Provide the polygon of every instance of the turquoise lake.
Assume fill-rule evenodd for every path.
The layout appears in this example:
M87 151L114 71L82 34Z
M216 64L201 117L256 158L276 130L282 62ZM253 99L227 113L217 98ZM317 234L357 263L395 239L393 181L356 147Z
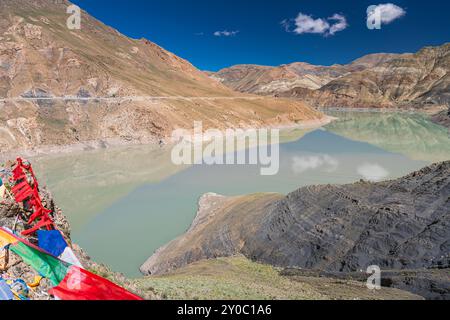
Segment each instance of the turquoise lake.
M434 162L450 160L450 142L448 130L432 123L424 115L401 113L333 112L338 120L322 128L283 130L280 148L280 170L276 176L261 176L259 166L247 165L217 165L175 166L170 159L171 147L139 146L117 148L37 158L33 159L35 170L52 192L57 203L68 217L72 226L72 237L94 260L107 264L115 271L121 272L130 277L139 277L139 267L156 249L177 237L188 229L195 216L199 197L208 192L231 195L265 192L277 192L286 194L300 187L316 184L333 184L350 183L363 179L376 181L400 177Z

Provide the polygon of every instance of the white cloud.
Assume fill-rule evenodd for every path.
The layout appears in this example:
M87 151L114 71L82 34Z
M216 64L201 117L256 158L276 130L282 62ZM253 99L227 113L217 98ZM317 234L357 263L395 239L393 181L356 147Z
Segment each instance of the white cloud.
M309 170L314 170L319 168L324 167L327 172L333 172L338 168L339 164L338 160L328 155L316 155L318 156L313 156L293 157L292 160L293 164L292 165L292 169L295 174L301 174Z
M339 32L345 30L348 26L348 24L346 18L342 15L338 14L334 14L333 16L328 19L336 22L330 26L329 34L333 35L337 32Z
M309 33L316 34L333 35L341 31L345 30L348 26L347 20L344 15L339 14L335 14L328 18L318 18L316 19L311 16L300 12L295 19L286 19L281 22L281 24L287 32L293 32L297 34L302 34Z
M291 32L291 27L292 19L285 19L279 23L282 25L286 32Z
M357 168L357 172L366 180L376 182L381 181L388 177L389 173L386 169L381 166L377 164L373 164L367 163L362 165Z
M214 36L220 37L224 36L225 37L229 37L237 35L240 31L236 30L237 31L230 31L224 30L222 31L218 31L214 32Z
M311 33L317 33L321 34L327 32L330 28L330 27L329 23L325 20L320 18L316 19L312 18L311 16L300 13L299 13L295 21L296 29L295 27L294 32L298 34Z
M378 18L382 24L388 24L399 18L403 17L407 13L404 9L394 4L390 3L381 4L374 6L369 7L367 15L368 24L371 21L377 21Z

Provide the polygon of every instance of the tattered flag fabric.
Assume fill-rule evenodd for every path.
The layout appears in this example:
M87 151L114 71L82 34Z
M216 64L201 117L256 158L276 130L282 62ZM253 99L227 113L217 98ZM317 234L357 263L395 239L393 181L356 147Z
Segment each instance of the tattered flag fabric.
M13 179L15 184L12 188L11 191L17 203L27 202L27 204L32 206L33 213L29 219L28 224L32 224L35 223L33 227L22 232L22 236L26 236L35 233L38 229L45 228L48 230L54 229L54 222L49 214L53 211L47 209L43 206L39 191L39 185L33 170L31 164L18 157L16 166L13 171ZM29 182L25 171L27 171L30 176L32 182Z
M17 242L16 238L8 232L5 230L6 231L2 231L5 229L0 229L0 249L1 249L13 243Z
M14 300L14 295L9 286L3 279L0 279L0 300L5 301L7 301Z
M63 261L40 248L13 234L9 231L0 227L0 245L5 246L10 244L10 250L22 258L25 263L29 265L42 276L49 279L55 287L48 292L61 299L72 300L143 300L140 297L101 277L87 271L79 267Z
M83 268L81 263L67 243L62 234L59 230L52 230L48 231L44 230L40 230L36 232L38 236L39 247L56 257L67 263Z
M0 202L3 202L5 199L6 191L6 187L4 185L0 185Z
M63 261L64 261L72 265L79 266L77 267L83 268L82 264L81 263L74 253L72 249L68 246L59 258Z
M63 300L143 300L140 297L125 290L112 282L78 267L72 266L69 270L64 280L56 287L49 290L49 293Z
M39 247L56 257L58 257L63 253L67 246L67 244L60 231L58 230L37 230L38 241Z
M57 258L43 251L37 247L22 242L18 242L10 246L10 250L22 258L23 261L30 266L37 272L42 276L50 280L55 286L59 284L64 278L70 266L69 264L63 262Z

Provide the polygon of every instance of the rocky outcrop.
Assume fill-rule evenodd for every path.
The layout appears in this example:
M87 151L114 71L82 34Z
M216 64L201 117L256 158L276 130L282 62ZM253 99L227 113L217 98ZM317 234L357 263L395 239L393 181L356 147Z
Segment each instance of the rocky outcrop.
M265 194L228 198L215 195L208 195L200 201L209 204L210 208L204 209L200 207L198 217L188 232L161 249L140 268L144 274L161 274L199 260L241 253L250 259L281 267L294 267L339 272L352 272L364 270L371 265L377 265L384 270L406 270L440 268L450 268L450 162L435 164L397 180L378 183L360 182L349 185L337 186L327 185L302 188L285 197L277 194Z
M62 232L65 238L72 247L75 254L82 264L84 268L109 280L146 299L159 299L161 298L150 290L142 291L130 280L123 275L112 271L105 265L96 263L77 245L71 242L71 230L69 222L63 214L61 209L57 207L50 192L45 188L41 188L40 193L44 206L52 211L52 217L55 222L55 227ZM9 251L7 266L5 270L0 270L0 275L6 279L21 279L29 283L33 283L35 276L37 276L36 272L17 255ZM23 220L18 218L23 212L23 207L10 201L6 201L0 204L0 226L12 229L19 233L24 230L25 226ZM37 287L30 291L30 300L48 300L53 299L47 292L54 286L49 279L43 278ZM37 239L33 236L27 239L32 243L37 244ZM2 256L2 268L4 263Z
M450 108L447 110L445 110L436 115L432 117L432 120L436 123L446 127L450 129Z
M203 121L205 129L212 128L276 126L305 120L318 119L323 115L300 102L281 101L239 94L214 81L187 61L167 51L146 39L134 40L103 24L82 11L80 30L70 30L67 26L69 1L63 0L1 0L0 8L0 150L39 149L48 146L80 145L107 146L111 144L146 143L158 142L169 137L175 128L193 128L193 121Z
M428 270L386 270L382 272L381 284L383 288L396 288L416 294L430 300L450 300L450 274L448 269L430 269ZM294 268L288 268L281 271L281 275L293 279L299 278L304 279L316 278L318 277L333 280L331 279L351 281L357 281L363 283L367 283L367 274L360 272L329 272L313 270L309 270Z

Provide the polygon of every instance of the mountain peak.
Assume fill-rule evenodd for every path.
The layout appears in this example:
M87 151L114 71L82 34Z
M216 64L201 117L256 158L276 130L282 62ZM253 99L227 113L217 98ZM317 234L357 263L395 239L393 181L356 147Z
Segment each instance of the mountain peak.
M241 66L224 69L211 75L232 89L244 92L281 97L295 98L319 107L355 107L364 108L415 107L422 108L432 106L441 107L450 105L450 97L448 93L449 79L448 72L450 63L449 58L450 44L446 42L443 46L425 47L415 54L407 53L402 54L382 53L368 54L346 65L317 66L302 62L297 62L277 67L262 68Z

